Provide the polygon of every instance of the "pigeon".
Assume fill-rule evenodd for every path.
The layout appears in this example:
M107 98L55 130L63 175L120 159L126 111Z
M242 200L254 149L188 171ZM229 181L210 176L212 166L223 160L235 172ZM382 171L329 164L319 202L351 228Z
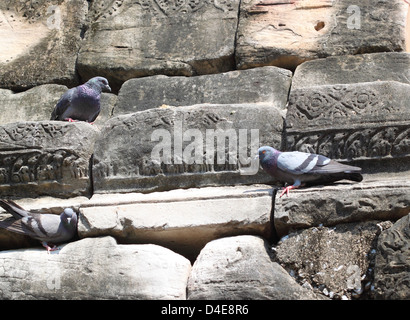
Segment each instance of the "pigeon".
M85 121L93 124L100 112L100 97L102 91L111 91L111 89L106 78L102 77L94 77L82 85L70 89L65 92L57 103L52 113L50 120L57 120L74 122L75 121Z
M361 168L353 166L346 165L330 159L322 155L300 152L296 151L292 152L281 152L269 146L264 146L258 149L260 163L265 172L278 180L292 185L285 187L280 197L285 194L289 195L289 191L306 184L325 184L345 179L358 182L362 181Z
M42 245L46 248L48 253L51 251L57 250L57 246L54 244L66 242L73 238L76 233L77 227L77 214L70 208L66 208L60 215L41 213L30 213L14 202L10 200L0 200L0 206L13 216L15 220L0 221L0 227L19 234L27 235L33 238L41 241ZM49 244L53 245L52 248Z

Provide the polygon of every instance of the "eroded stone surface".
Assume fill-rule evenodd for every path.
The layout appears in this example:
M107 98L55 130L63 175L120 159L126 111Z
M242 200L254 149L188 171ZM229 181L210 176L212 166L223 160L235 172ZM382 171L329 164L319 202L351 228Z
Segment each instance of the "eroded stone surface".
M107 76L113 88L118 90L122 82L136 77L159 74L176 75L185 75L204 74L221 72L232 70L234 66L233 60L236 29L237 25L239 0L227 1L169 1L151 0L133 1L129 0L119 1L106 0L92 3L90 10L90 26L85 35L85 41L79 53L79 70L82 77L89 77L97 75Z
M372 0L357 2L349 0L334 1L328 0L311 0L303 1L249 0L241 3L237 42L236 59L238 68L247 68L266 65L273 65L293 69L304 61L333 55L338 56L362 53L394 51L405 51L406 45L406 17L408 9L407 4L401 0L396 0L380 3L376 7Z
M84 0L65 0L52 3L45 0L32 1L26 0L7 0L0 3L0 47L8 50L0 50L0 86L14 90L24 90L38 85L50 83L62 84L72 86L79 83L76 72L76 61L88 9L88 2Z
M220 74L191 77L177 77L155 76L128 80L121 88L115 110L115 115L134 112L158 107L162 105L183 106L208 103L209 104L265 103L281 109L285 108L291 81L291 71L274 67L264 67L247 70L229 72Z
M42 85L20 93L14 93L9 90L0 90L0 107L2 111L0 115L0 124L11 123L25 121L45 121L49 120L54 107L63 93L67 90L67 86L57 85Z
M391 225L378 221L368 221L370 222L341 224L331 228L327 227L316 227L295 232L283 238L274 248L275 258L299 283L308 288L313 288L334 299L358 298L366 291L370 289L373 273L377 237L382 229Z
M295 282L281 266L271 260L268 243L259 237L251 236L238 236L219 239L208 243L202 251L193 266L188 285L188 299L247 300L275 299L279 300L302 299L321 299L310 290L303 288Z
M353 55L329 57L324 59L317 59L305 62L297 67L294 75L292 79L292 90L307 87L324 85L349 84L365 82L384 81L398 81L406 84L410 84L410 53L387 52L385 53L378 53L358 55Z
M60 250L50 254L44 249L31 249L0 252L0 299L185 299L187 281L191 268L190 262L183 257L167 249L153 245L118 245L114 239L110 237L85 239L60 246Z

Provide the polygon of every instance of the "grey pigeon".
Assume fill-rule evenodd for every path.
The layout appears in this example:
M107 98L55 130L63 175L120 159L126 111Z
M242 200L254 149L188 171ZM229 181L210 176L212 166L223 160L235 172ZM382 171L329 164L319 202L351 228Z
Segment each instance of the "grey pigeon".
M264 146L258 149L260 163L264 171L279 181L288 183L292 185L286 187L280 196L281 198L285 193L288 195L290 190L297 188L305 184L325 184L345 179L360 182L363 178L361 174L361 168L353 166L346 165L330 159L322 155L313 154L295 151L293 152L281 152L269 146Z
M92 124L100 113L100 97L102 91L111 91L111 89L106 78L102 77L94 77L82 85L67 90L62 96L56 105L51 116L51 120L71 121L86 121Z
M43 246L49 251L57 250L55 244L66 242L72 239L76 233L77 227L77 214L70 208L66 208L60 215L41 213L30 213L11 200L0 200L0 206L14 216L14 220L0 221L0 227L19 234L27 235L35 239L40 240ZM50 248L49 243L54 246Z

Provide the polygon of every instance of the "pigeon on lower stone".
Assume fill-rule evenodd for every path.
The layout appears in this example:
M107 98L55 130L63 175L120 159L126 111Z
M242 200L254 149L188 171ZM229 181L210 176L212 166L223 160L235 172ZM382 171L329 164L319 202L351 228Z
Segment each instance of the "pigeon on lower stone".
M269 146L264 146L258 149L259 160L264 171L279 181L291 184L284 189L280 196L281 198L285 193L288 195L290 190L294 189L306 184L326 184L345 179L358 182L362 181L361 168L353 166L345 165L321 155L300 152L296 151L292 152L281 152Z
M76 233L77 229L77 214L70 208L66 208L60 215L41 213L30 213L11 200L0 200L0 206L13 216L15 220L0 221L0 227L16 233L30 236L30 237L41 241L42 245L47 249L48 253L57 249L56 244L66 242L72 239Z
M100 106L100 102L101 92L106 91L111 91L111 89L106 78L102 77L94 77L82 85L67 90L62 96L56 105L52 113L50 120L72 121L85 121L91 123L93 123L99 114L101 109Z

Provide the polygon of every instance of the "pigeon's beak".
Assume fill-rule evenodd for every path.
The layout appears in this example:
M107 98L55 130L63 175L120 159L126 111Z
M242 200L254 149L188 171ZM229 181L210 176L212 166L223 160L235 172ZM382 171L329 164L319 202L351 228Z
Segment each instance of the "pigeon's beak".
M256 155L254 158L254 160L259 159L259 155Z
M111 92L111 89L109 85L107 85L109 84L105 85L104 89L109 92Z

